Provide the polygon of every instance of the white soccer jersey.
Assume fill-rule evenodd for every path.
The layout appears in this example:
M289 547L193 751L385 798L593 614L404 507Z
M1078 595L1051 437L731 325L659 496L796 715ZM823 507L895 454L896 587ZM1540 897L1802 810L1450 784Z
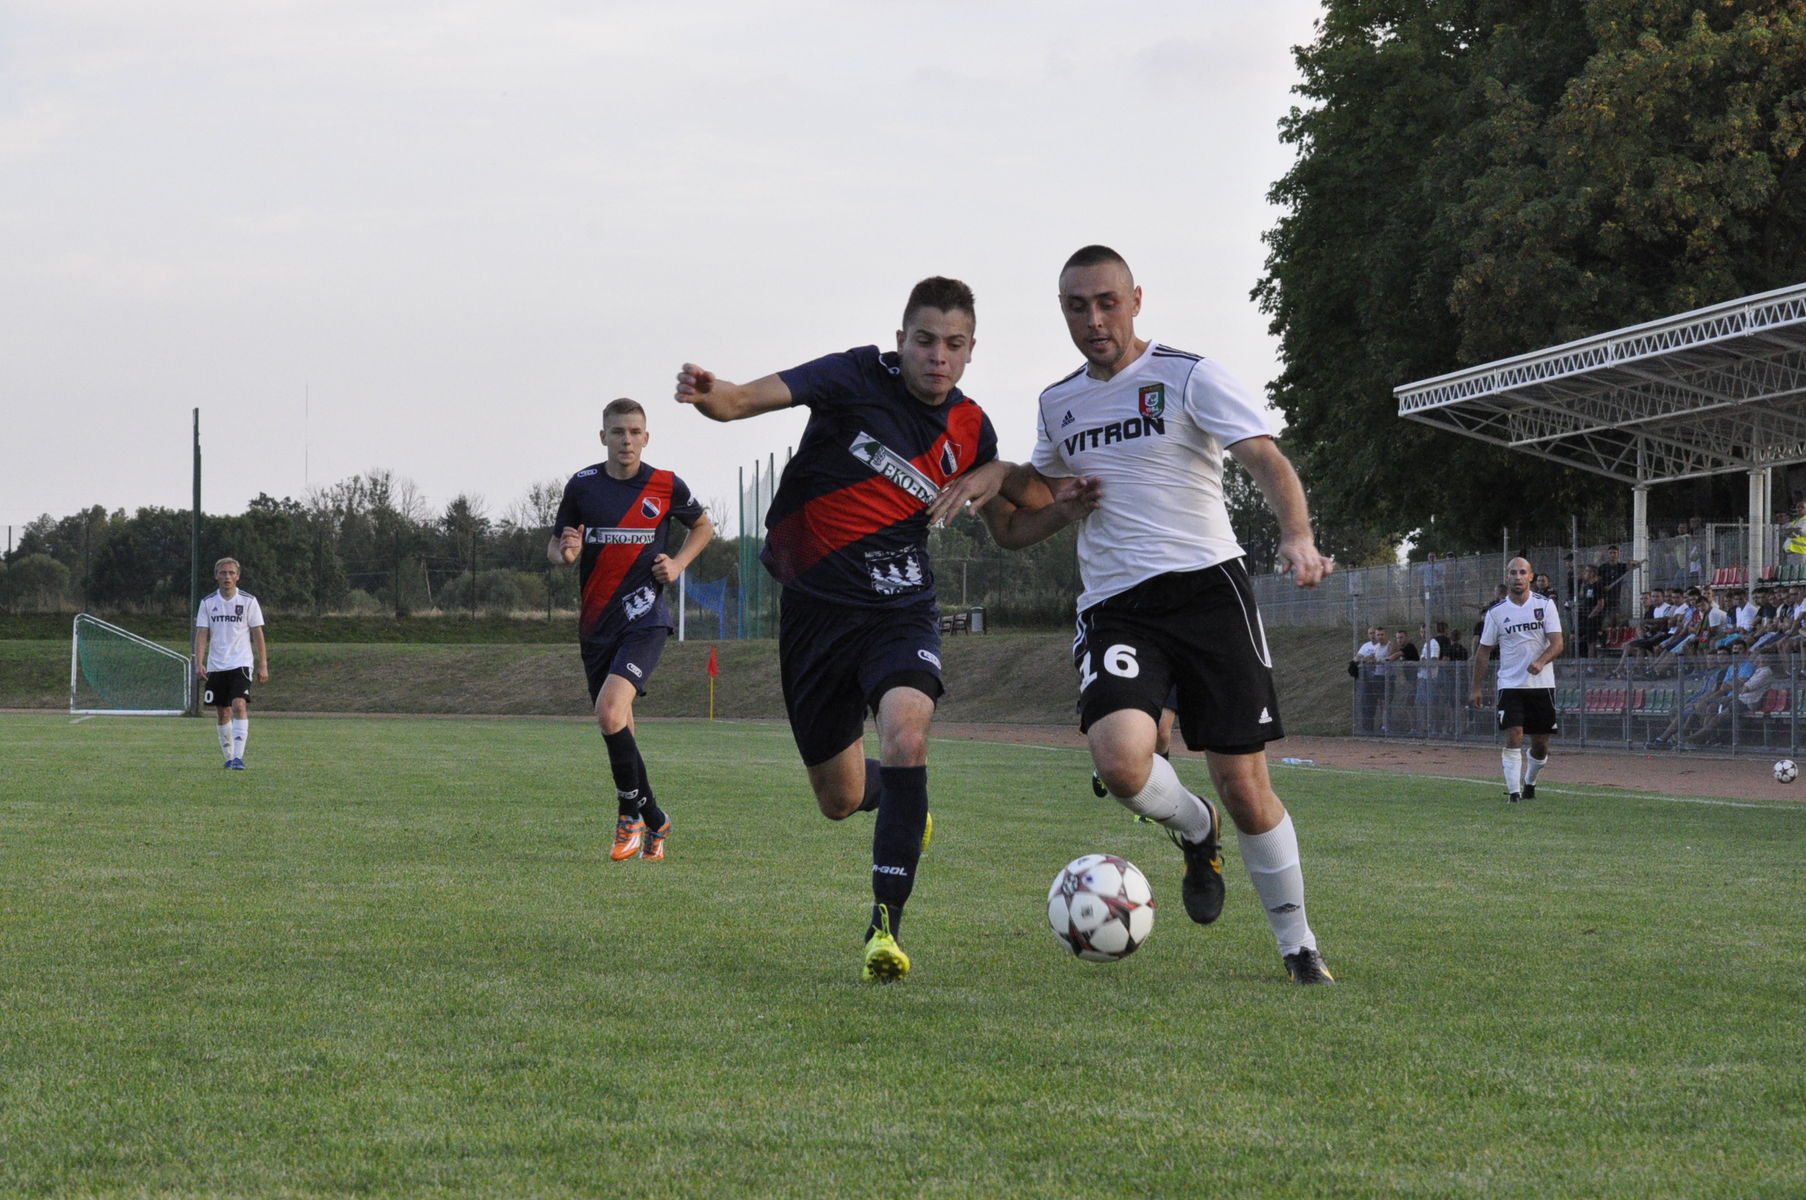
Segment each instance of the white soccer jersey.
M1529 674L1528 665L1546 651L1550 644L1550 635L1561 633L1558 604L1553 598L1531 591L1521 605L1508 596L1497 601L1486 610L1480 643L1498 648L1499 688L1554 688L1554 663L1547 664L1535 675Z
M1240 383L1212 361L1150 341L1143 355L1108 381L1093 379L1083 368L1042 392L1032 466L1049 478L1092 476L1102 481L1102 504L1081 521L1077 547L1083 587L1078 603L1080 612L1149 578L1166 573L1197 570L1241 556L1223 498L1222 457L1225 446L1272 433L1261 407Z
M195 627L209 629L206 668L209 672L254 666L250 630L265 624L257 598L239 589L230 600L224 599L217 590L203 600L197 613Z

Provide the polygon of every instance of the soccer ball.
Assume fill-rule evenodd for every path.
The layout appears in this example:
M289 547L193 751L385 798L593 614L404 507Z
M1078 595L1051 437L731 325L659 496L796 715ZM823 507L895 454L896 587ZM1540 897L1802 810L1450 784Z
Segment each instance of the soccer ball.
M1056 937L1076 956L1089 961L1110 962L1125 958L1146 941L1153 927L1155 906L1150 887L1143 873L1127 860L1108 854L1090 854L1071 861L1054 879L1048 894L1048 920Z
M1774 764L1773 773L1776 780L1782 783L1792 783L1798 776L1798 768L1793 760L1782 759Z

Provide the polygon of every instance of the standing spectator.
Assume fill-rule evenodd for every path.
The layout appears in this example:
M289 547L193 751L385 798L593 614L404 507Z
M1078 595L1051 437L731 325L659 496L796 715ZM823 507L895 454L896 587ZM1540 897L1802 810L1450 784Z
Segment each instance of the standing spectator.
M1589 565L1581 567L1574 604L1577 651L1578 658L1585 660L1592 657L1600 640L1603 603L1600 593L1597 567Z
M1794 517L1781 529L1782 549L1786 556L1785 565L1796 570L1806 569L1806 499L1800 499L1793 507Z
M1643 565L1641 560L1620 561L1620 548L1614 545L1607 548L1606 561L1598 565L1598 583L1604 603L1603 614L1605 618L1603 624L1616 625L1623 606L1622 595L1624 578L1629 570Z
M1380 672L1388 654L1388 648L1382 631L1377 627L1369 627L1366 640L1355 653L1355 664L1358 672L1356 681L1357 735L1370 736L1377 732L1379 725L1377 713L1384 690L1384 677Z
M1440 666L1443 656L1442 639L1426 625L1421 630L1420 659L1417 668L1415 700L1416 716L1414 732L1427 733L1436 732L1440 717L1437 694Z
M1390 689L1387 699L1387 726L1389 730L1391 712L1394 704L1400 702L1410 704L1415 683L1420 651L1405 629L1396 630L1390 648ZM1407 712L1405 727L1407 731L1414 723Z

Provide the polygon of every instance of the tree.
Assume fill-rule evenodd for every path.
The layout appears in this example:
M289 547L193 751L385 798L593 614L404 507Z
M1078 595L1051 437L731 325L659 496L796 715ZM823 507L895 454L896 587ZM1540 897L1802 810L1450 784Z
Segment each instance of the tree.
M1806 194L1798 162L1806 120L1806 0L1720 3L1709 8L1661 0L1328 0L1317 40L1297 53L1310 108L1294 109L1280 127L1299 159L1270 194L1286 213L1268 234L1267 273L1254 292L1281 341L1285 367L1272 389L1332 552L1402 538L1436 518L1439 532L1563 525L1569 513L1622 525L1628 501L1622 486L1581 471L1528 462L1507 450L1398 419L1391 389L1403 383L1798 280L1806 266ZM1659 489L1652 498L1657 519L1675 496Z
M61 610L68 599L70 572L64 564L43 553L15 554L0 581L0 603L8 611L35 611L52 612Z

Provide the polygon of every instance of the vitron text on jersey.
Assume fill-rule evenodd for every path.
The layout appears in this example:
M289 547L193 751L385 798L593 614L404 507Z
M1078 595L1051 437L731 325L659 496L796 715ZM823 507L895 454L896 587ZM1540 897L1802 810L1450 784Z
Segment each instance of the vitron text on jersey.
M1164 417L1144 416L1107 424L1103 426L1079 431L1066 437L1063 442L1065 453L1069 455L1085 449L1095 449L1099 446L1151 436L1163 436L1165 432Z

